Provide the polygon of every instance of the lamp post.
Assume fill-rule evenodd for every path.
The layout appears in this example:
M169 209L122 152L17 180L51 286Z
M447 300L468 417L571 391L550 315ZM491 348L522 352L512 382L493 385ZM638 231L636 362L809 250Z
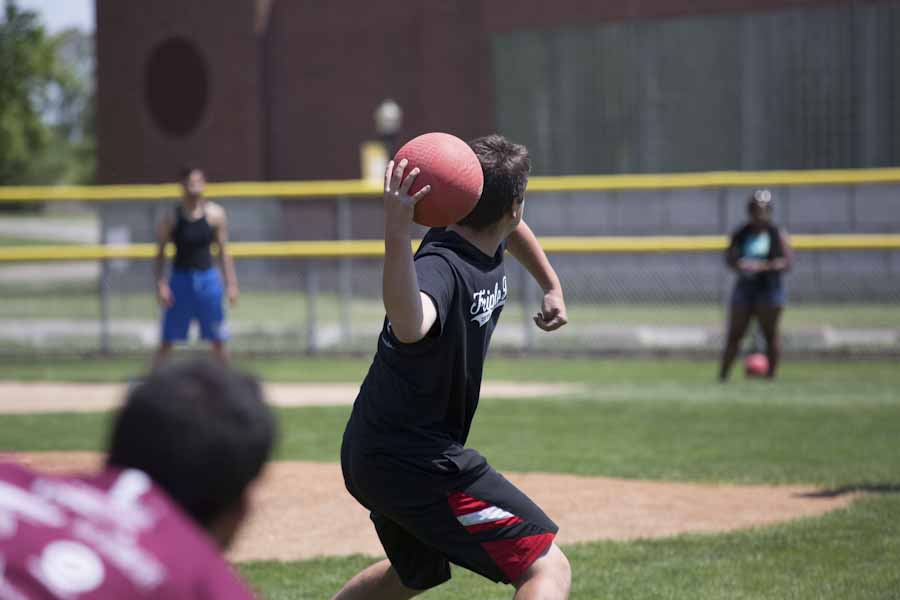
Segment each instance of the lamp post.
M389 158L392 158L397 149L397 136L402 126L403 112L399 104L392 99L388 98L383 100L377 107L374 113L375 129L385 146Z

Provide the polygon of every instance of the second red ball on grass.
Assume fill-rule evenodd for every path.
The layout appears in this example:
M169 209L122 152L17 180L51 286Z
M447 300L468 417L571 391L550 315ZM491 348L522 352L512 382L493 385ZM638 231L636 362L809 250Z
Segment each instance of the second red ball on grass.
M769 362L767 356L761 353L752 353L745 358L745 375L750 378L757 377L764 377L768 375L769 367Z

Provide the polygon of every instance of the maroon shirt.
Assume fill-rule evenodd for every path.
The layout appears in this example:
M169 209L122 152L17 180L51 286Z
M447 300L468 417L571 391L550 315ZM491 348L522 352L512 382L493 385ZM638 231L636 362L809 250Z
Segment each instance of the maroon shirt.
M119 600L135 598L171 599L250 600L254 597L221 556L212 539L185 514L140 471L111 469L89 476L52 476L35 473L15 463L0 463L0 600Z

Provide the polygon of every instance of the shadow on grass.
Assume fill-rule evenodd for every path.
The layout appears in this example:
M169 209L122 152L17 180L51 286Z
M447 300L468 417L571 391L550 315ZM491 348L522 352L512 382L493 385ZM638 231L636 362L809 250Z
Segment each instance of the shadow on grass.
M830 489L821 490L798 495L799 497L810 498L831 498L845 495L858 493L887 494L900 493L900 484L892 483L864 483L860 484L853 484Z

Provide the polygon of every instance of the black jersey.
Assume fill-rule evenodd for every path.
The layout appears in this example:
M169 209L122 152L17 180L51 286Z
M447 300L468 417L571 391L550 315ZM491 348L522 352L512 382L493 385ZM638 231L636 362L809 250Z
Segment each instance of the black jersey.
M197 220L189 220L184 217L181 208L176 206L176 221L172 233L172 240L176 248L176 252L173 263L174 268L180 270L207 270L212 267L212 259L210 247L214 239L214 230L207 220L205 214Z
M746 224L733 232L730 238L729 247L729 252L735 252L739 259L747 258L754 259L772 260L783 258L785 254L780 231L776 225L770 223L763 228L757 229L750 224ZM751 284L763 287L776 287L780 285L782 277L782 271L766 271L757 273L739 273L739 281L746 285Z
M375 452L431 454L444 452L451 447L465 444L479 399L483 367L492 334L508 295L507 281L503 263L505 241L493 256L488 256L454 232L443 229L431 229L424 238L415 256L415 266L420 289L434 300L437 311L437 321L427 336L416 343L406 344L397 341L386 318L378 343L377 353L356 399L344 441Z

